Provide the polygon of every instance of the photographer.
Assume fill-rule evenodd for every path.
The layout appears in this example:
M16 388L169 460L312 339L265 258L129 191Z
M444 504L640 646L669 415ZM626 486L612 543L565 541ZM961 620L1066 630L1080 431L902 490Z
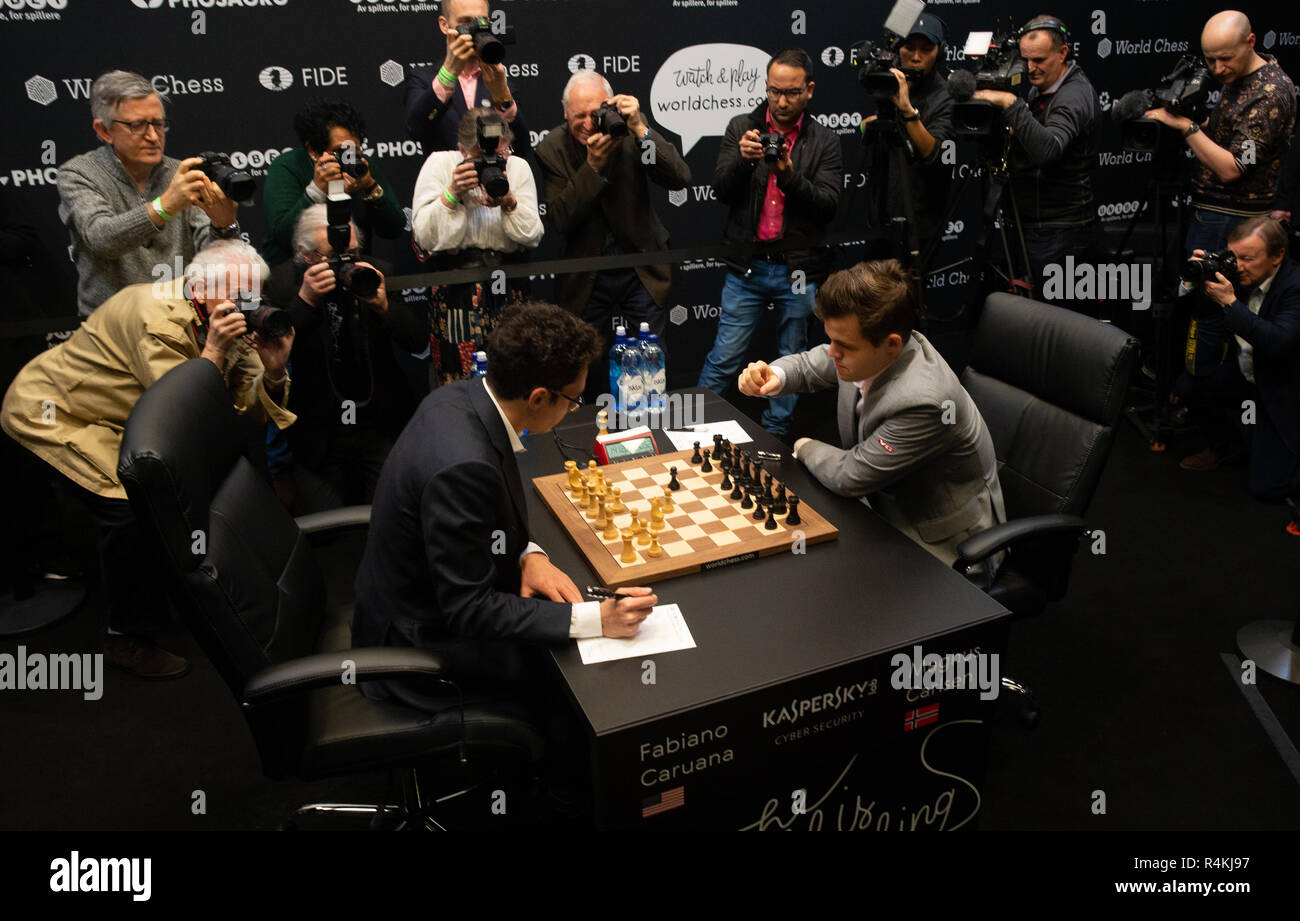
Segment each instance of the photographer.
M1254 400L1256 411L1250 446L1249 490L1256 498L1275 500L1300 498L1300 265L1286 257L1287 236L1280 223L1268 217L1255 217L1238 224L1231 232L1227 246L1235 259L1235 282L1216 267L1203 283L1204 294L1222 311L1223 322L1236 345L1236 360L1225 361L1212 375L1199 377L1183 374L1175 390L1201 424L1208 447L1180 462L1184 470L1211 471L1241 452L1235 441L1236 422L1242 418L1244 400ZM1199 260L1207 254L1198 249L1193 258Z
M258 297L267 268L254 249L240 241L221 240L196 254L181 280L129 286L102 304L65 342L40 354L23 368L5 394L0 424L8 435L66 477L100 528L98 548L108 630L103 643L106 661L142 678L177 678L189 669L185 660L157 646L149 635L167 627L167 610L157 572L152 570L124 489L116 475L124 424L140 395L160 377L187 359L207 358L223 372L234 407L242 414L286 429L295 419L285 407L290 386L286 366L294 338L293 330L275 339L250 333L244 309Z
M294 236L300 214L311 205L325 203L331 181L343 180L345 190L353 199L353 213L364 240L376 235L388 239L397 239L405 230L406 218L398 197L377 163L372 164L361 154L361 142L367 133L363 117L352 105L334 99L307 103L295 116L294 127L302 146L276 157L268 170L264 193L268 232L260 251L272 268L294 256Z
M815 247L835 215L844 175L840 139L805 112L814 90L812 59L801 49L790 49L773 56L767 67L767 101L750 113L732 118L721 144L713 184L717 199L730 207L724 234L725 243L752 243L754 255L749 266L736 266L728 272L721 297L721 313L716 339L701 372L698 384L722 395L729 384L736 380L751 338L770 302L779 310L779 354L794 354L806 348L808 320L812 313L816 287L829 272L831 257L824 247ZM762 416L763 427L779 436L788 435L796 395L771 399ZM784 237L796 238L799 248L787 251L780 246Z
M467 111L488 107L499 113L507 123L514 125L519 112L508 84L504 63L492 64L480 61L473 36L457 30L490 16L488 0L444 0L438 22L446 42L444 62L436 71L431 68L415 68L407 78L404 85L407 130L411 137L421 143L425 152L456 150L460 122ZM521 137L527 137L527 129L521 124L514 127Z
M907 169L912 202L912 215L916 222L916 238L921 247L922 257L942 231L941 223L947 210L950 187L950 174L939 162L942 143L953 137L953 100L945 80L936 67L946 40L941 20L932 15L922 15L898 50L898 66L890 70L898 82L897 91L889 98L896 110L884 116L873 114L864 120L864 132L870 130L867 126L881 117L897 118L906 134ZM896 217L907 213L902 198L902 183L896 177L887 188L888 215Z
M1179 132L1198 160L1193 172L1193 211L1186 244L1187 250L1221 251L1232 229L1247 218L1269 215L1295 119L1296 87L1271 56L1257 54L1249 20L1240 12L1226 11L1215 14L1204 27L1201 38L1202 52L1212 75L1223 85L1220 98L1204 127L1160 108L1148 111L1145 115Z
M270 302L290 313L297 334L290 359L295 385L288 407L297 417L298 423L283 433L292 458L290 464L271 463L278 495L296 515L371 501L382 463L418 402L397 362L394 345L406 352L422 352L428 341L422 323L402 303L389 303L382 272L372 262L358 260L361 233L354 222L332 231L349 240L345 252L338 252L332 243L329 205L308 206L301 214L295 230L295 257L274 269L267 289Z
M564 257L573 258L669 249L670 237L650 204L649 182L671 190L684 189L691 173L675 146L646 125L636 97L614 94L608 82L595 71L580 70L570 78L561 96L565 122L550 131L535 150L545 173L548 215L565 238ZM667 301L676 267L664 264L562 275L557 285L557 304L593 324L603 337L603 360L613 343L615 321L620 318L630 331L644 321L661 337L667 321ZM602 392L606 378L593 368L588 375L588 395Z
M537 246L543 234L533 173L525 161L512 153L513 134L500 115L480 107L469 112L459 123L458 149L430 154L416 181L411 222L414 244L425 252L432 253L435 272L521 262L523 250ZM486 338L508 302L521 300L524 292L518 285L503 292L487 282L470 282L436 288L431 293L432 348L430 373L432 386L470 376L475 352L484 349ZM505 190L492 196L484 185Z
M1002 107L1006 125L1011 129L1010 187L1020 218L1036 298L1041 299L1045 265L1062 263L1067 254L1086 261L1093 252L1097 227L1091 177L1096 158L1096 130L1099 110L1096 92L1077 62L1070 59L1069 34L1063 22L1049 15L1032 19L1020 32L1019 51L1025 62L1030 89L1025 100L1005 91L977 90L972 97Z
M233 238L239 235L235 204L199 168L203 159L195 157L180 161L163 155L168 124L160 96L142 75L118 70L102 74L91 86L92 127L104 146L66 161L58 170L59 218L67 226L78 275L77 301L80 314L86 317L108 298L128 285L154 281L156 265L184 264L216 238Z

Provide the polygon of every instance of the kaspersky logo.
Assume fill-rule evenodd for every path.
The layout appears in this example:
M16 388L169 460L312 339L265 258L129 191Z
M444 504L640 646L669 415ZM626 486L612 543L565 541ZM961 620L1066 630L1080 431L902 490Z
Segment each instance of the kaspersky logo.
M29 99L44 106L48 106L58 98L57 88L51 80L39 75L35 75L27 80L24 85Z

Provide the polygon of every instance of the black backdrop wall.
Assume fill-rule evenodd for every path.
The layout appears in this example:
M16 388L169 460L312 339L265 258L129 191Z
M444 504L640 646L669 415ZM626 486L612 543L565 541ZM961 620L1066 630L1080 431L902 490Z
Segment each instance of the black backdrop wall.
M237 164L260 176L279 151L296 145L292 115L307 98L328 94L359 106L369 123L365 154L379 160L407 203L425 153L404 132L400 83L412 67L441 60L445 46L437 27L437 3L394 0L0 0L0 105L5 125L0 144L0 182L37 224L51 250L64 251L69 242L57 214L57 165L98 143L92 132L87 92L96 74L118 67L142 72L170 99L167 153L181 158L207 148L228 151ZM763 69L771 51L797 44L809 51L818 65L813 113L843 136L846 170L859 162L856 125L871 107L846 60L849 45L862 38L880 39L891 2L798 4L797 0L496 0L519 37L506 55L512 87L537 143L545 129L561 123L560 91L574 68L595 66L616 89L637 96L654 125L679 142L694 176L685 195L656 190L653 200L677 247L716 242L726 214L709 185L726 121L763 94ZM1128 89L1153 85L1187 50L1198 51L1200 27L1218 7L1206 0L1044 4L1036 1L1021 8L975 0L937 0L929 5L949 26L948 62L961 62L960 48L970 29L1002 29L1050 8L1070 25L1077 58L1093 81L1105 110ZM691 385L714 334L723 271L711 263L687 264L675 297L667 344L671 386ZM1119 149L1118 134L1106 121L1095 179L1100 220L1115 227L1148 203L1149 165ZM1248 6L1261 51L1274 54L1289 73L1300 74L1300 32L1290 32L1279 4ZM947 265L966 255L979 214L977 183L972 185L936 256L935 265ZM963 306L955 293L967 269L956 268L930 278L929 303L934 318L960 321ZM378 252L406 271L418 271L406 242L379 241ZM264 225L259 200L240 211L249 241L260 244ZM973 147L958 143L950 168L957 177L979 169ZM549 232L537 256L557 255L559 239ZM844 230L862 226L860 214L841 215ZM417 307L427 293L417 289L404 294ZM861 177L845 176L845 199Z

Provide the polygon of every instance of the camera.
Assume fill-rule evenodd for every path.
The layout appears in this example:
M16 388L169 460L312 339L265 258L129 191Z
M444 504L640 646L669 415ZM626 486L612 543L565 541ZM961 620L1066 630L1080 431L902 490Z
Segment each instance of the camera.
M968 56L980 58L977 71L954 70L949 77L948 87L955 101L953 112L958 133L969 135L989 135L1005 126L1001 109L991 103L970 98L976 91L984 89L1020 95L1028 86L1025 63L1019 52L1019 40L1014 34L993 37L992 33L981 33L990 36L987 51L977 56L968 52Z
M1215 253L1206 253L1199 259L1187 259L1179 276L1185 281L1195 284L1216 280L1216 273L1221 273L1230 282L1236 283L1238 277L1237 258L1229 248Z
M233 300L237 308L245 315L247 329L258 333L260 338L266 340L278 339L291 331L293 327L291 316L288 311L264 304L259 296L240 291Z
M480 183L488 195L498 200L511 190L506 170L506 158L503 144L505 129L504 121L498 116L493 114L480 117L477 127L477 143L481 153L472 160L463 162L472 162Z
M1162 125L1154 120L1142 117L1147 110L1162 107L1172 115L1186 117L1198 124L1206 119L1208 98L1211 90L1211 77L1207 68L1194 55L1185 55L1177 64L1172 71L1161 79L1157 89L1135 90L1125 94L1113 108L1114 116L1121 125L1122 147L1127 150L1152 151L1157 149Z
M204 151L197 155L203 162L192 169L204 174L216 184L229 199L243 204L250 204L256 190L256 182L248 173L234 168L228 154L209 151Z
M504 44L515 44L514 26L505 26L500 33L495 32L487 17L478 17L470 22L458 25L455 30L461 34L470 35L473 39L477 55L482 62L495 65L501 63L505 56Z
M332 251L327 261L333 271L337 288L342 291L347 291L360 300L370 300L376 295L382 282L382 277L375 269L357 264L356 257L351 254L351 233L352 203L350 197L340 191L336 193L332 190L326 202L327 214L326 237Z
M774 163L781 159L786 147L786 139L784 135L778 132L765 132L760 134L758 141L763 148L763 160L768 163Z
M870 40L865 40L853 46L850 50L850 64L857 72L859 82L863 89L876 95L889 96L897 92L897 80L889 70L897 65L897 57L891 48L880 46Z
M592 114L593 132L602 134L615 138L620 138L628 135L629 131L625 120L615 106L606 101L601 104Z
M334 156L341 172L355 179L360 179L369 174L369 167L361 156L357 147L350 142L338 146L334 152Z

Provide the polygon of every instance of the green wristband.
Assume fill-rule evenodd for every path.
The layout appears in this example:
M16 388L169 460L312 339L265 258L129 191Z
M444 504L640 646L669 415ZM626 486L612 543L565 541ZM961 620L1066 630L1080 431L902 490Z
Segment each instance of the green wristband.
M451 193L449 189L444 191L444 198L453 205L458 206L460 203Z
M151 203L156 213L163 219L165 224L172 217L163 209L160 197L156 197Z
M440 67L437 77L438 81L448 88L453 88L456 84L457 79L455 75L450 72L444 65Z

